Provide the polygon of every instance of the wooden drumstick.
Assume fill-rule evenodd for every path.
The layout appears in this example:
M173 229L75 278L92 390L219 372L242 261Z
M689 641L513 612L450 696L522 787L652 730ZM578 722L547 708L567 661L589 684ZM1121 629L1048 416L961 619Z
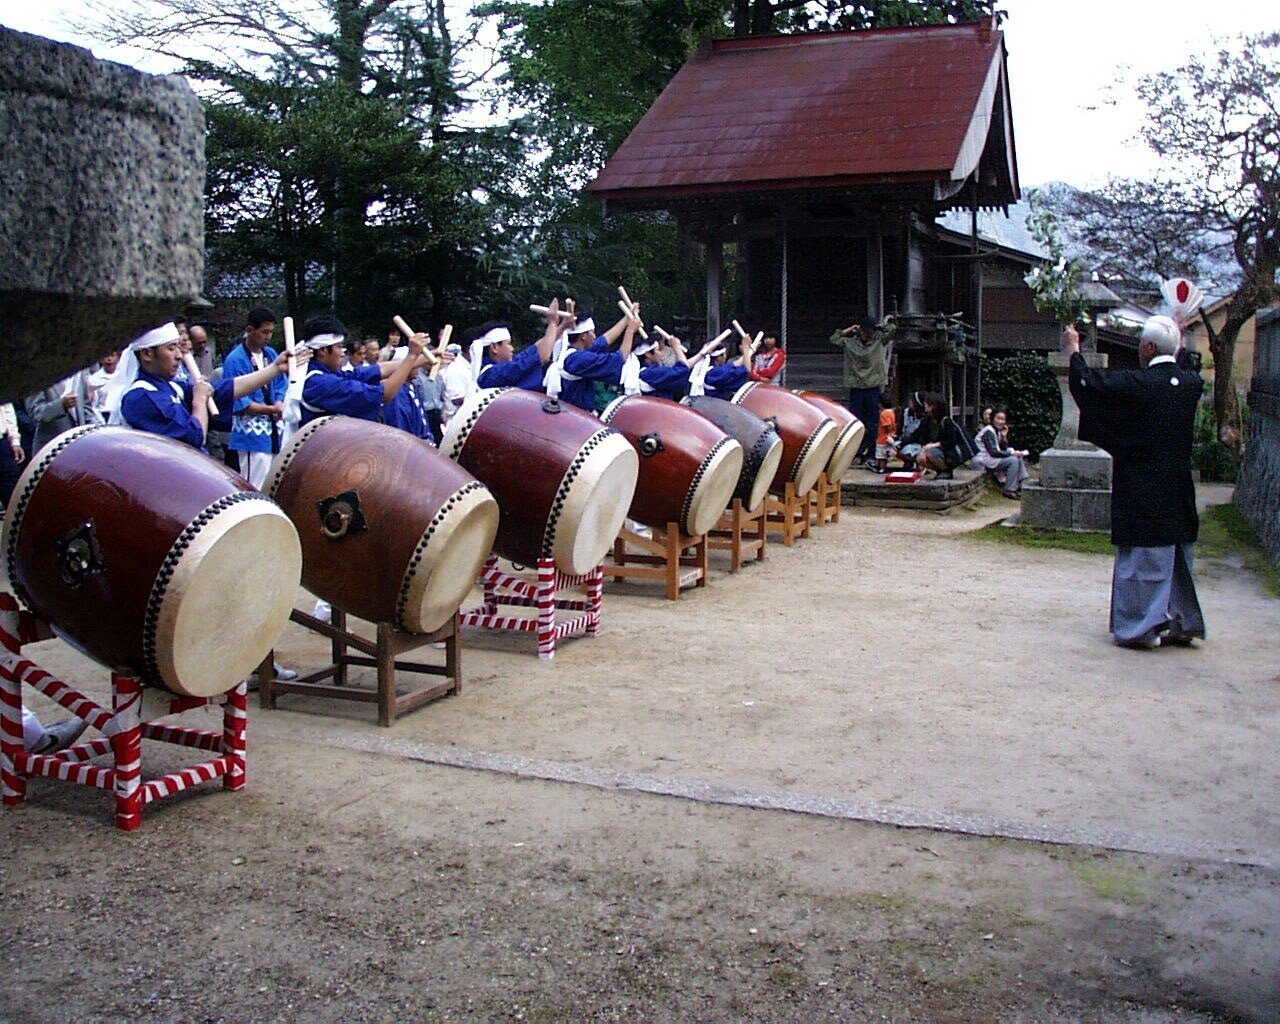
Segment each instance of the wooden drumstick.
M296 341L293 317L287 316L283 318L282 325L286 351L289 357L288 362L288 379L291 384L296 382L299 367L296 356Z
M395 327L405 336L406 340L411 339L415 333L409 326L404 319L397 315L392 318ZM434 367L437 362L436 358L425 346L420 355L430 364Z
M530 304L528 309L532 312L544 315L548 314L550 311L549 307L535 304ZM572 312L564 310L558 310L557 315L561 318L574 319L576 314Z
M724 341L729 337L732 332L730 329L726 329L709 341L705 347L709 351L716 349Z
M429 372L428 376L430 380L435 380L437 376L441 364L439 358L445 355L451 336L453 328L452 324L446 324L441 330L436 350L437 356L437 361L433 363Z
M643 339L647 340L649 336L647 332L632 308L627 305L623 300L619 300L617 304L624 314L637 322L638 326L637 331Z
M764 334L765 333L761 330L756 335L752 343L752 350L755 351L760 347Z
M182 355L182 361L193 383L204 379L201 373L192 353L188 352ZM212 396L209 396L207 405L209 416L217 416L219 413L218 407Z
M672 335L659 325L655 323L654 330L662 340L666 341L671 341L674 336Z
M737 320L733 319L731 322L733 328L737 331L741 338L746 339L750 336L748 334Z

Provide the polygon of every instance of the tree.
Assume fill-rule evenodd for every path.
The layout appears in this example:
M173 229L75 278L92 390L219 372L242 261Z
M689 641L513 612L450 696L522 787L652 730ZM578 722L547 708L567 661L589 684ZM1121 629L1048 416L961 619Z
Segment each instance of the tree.
M1239 401L1232 374L1238 332L1258 309L1280 299L1276 276L1280 263L1280 33L1237 39L1209 57L1194 57L1175 70L1141 78L1135 88L1147 111L1141 135L1162 162L1152 181L1112 180L1095 196L1080 193L1068 206L1081 241L1101 259L1101 267L1157 294L1158 279L1181 275L1203 278L1217 267L1228 268L1214 284L1232 292L1220 331L1204 318L1214 365L1213 404L1219 439L1238 452L1241 438Z
M460 124L471 82L459 72L462 48L472 44L472 32L456 40L440 0L246 0L153 0L132 6L98 5L98 37L141 46L175 60L206 100L208 127L207 241L212 261L234 271L276 266L283 270L287 302L296 316L322 301L308 290L317 273L322 274L323 300L357 323L385 322L392 308L441 319L446 296L462 301L484 283L479 263L514 185L524 143L522 132ZM200 40L234 39L234 46L211 56Z

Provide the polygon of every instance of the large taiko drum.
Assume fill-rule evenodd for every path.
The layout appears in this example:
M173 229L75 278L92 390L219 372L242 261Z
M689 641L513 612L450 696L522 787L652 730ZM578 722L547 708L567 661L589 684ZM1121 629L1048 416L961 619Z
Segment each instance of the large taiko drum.
M444 625L460 607L491 549L498 526L498 505L484 484L421 440L397 428L348 417L322 417L302 427L275 459L265 490L276 499L297 528L303 551L302 583L308 590L340 609L372 622L388 622L407 632L429 633Z
M629 515L637 521L654 527L676 523L685 535L700 536L712 528L731 499L744 462L742 446L705 417L682 405L662 398L634 395L616 398L601 414L601 419L620 432L639 453L639 477Z
M603 560L624 521L637 482L638 458L626 439L583 410L522 388L482 389L469 396L450 420L440 450L488 486L497 500L501 514L494 551L516 562L531 566L543 557L551 558L562 573L583 576Z
M798 493L803 494L811 490L830 460L839 432L833 420L814 405L790 391L775 385L759 382L749 382L741 386L730 401L742 406L773 425L783 440L783 455L772 486L780 493L788 482L793 483Z
M125 428L90 426L63 433L37 454L20 478L9 508L2 539L10 585L17 596L66 640L102 664L178 694L207 698L227 691L254 670L272 648L288 619L298 588L302 557L297 532L277 505L224 466L178 441Z
M744 454L743 465L733 497L740 499L747 511L754 512L764 500L765 496L775 477L783 455L783 442L773 426L748 410L723 399L705 395L685 397L684 403L708 419L742 446Z
M796 394L808 401L833 420L839 430L836 443L826 467L828 480L839 482L852 464L862 443L868 427L840 403L819 392L796 390Z

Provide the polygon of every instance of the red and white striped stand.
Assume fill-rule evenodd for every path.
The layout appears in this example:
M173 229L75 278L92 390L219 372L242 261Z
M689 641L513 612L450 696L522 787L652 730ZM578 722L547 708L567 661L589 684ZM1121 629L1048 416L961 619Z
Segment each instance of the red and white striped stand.
M553 659L559 639L580 634L594 636L599 634L604 582L603 566L598 565L584 575L572 576L558 572L552 559L542 558L537 563L537 580L533 581L500 571L497 556L489 556L481 575L485 603L460 613L460 624L501 631L536 632L538 639L538 654L541 659ZM537 609L537 617L507 614L501 610L505 607L533 607ZM586 598L560 597L560 590L582 587ZM577 612L573 617L557 622L558 612Z
M24 803L28 777L46 777L116 793L116 826L124 831L140 828L142 808L153 801L220 777L227 791L239 790L245 786L245 733L248 691L244 681L225 694L222 732L141 721L142 687L137 678L111 673L112 707L109 711L21 655L22 645L54 636L48 624L20 608L12 595L0 593L0 758L0 782L6 807ZM102 736L72 746L54 755L38 755L27 752L22 737L22 684L33 686L99 731ZM146 782L142 780L142 739L206 750L219 756L213 759ZM172 714L224 700L220 697L198 698L172 696L164 714ZM111 754L113 767L89 764L90 759Z

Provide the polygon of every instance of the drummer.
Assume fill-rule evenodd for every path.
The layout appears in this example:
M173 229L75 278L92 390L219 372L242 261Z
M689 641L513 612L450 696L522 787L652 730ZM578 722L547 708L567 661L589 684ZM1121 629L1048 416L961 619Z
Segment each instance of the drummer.
M727 348L723 348L711 353L712 365L707 371L705 379L705 392L708 396L730 399L739 388L750 380L750 367L752 355L752 346L749 338L744 337L741 341L739 355L731 361L727 361Z
M593 414L596 409L595 382L620 385L628 357L633 353L634 338L639 321L626 313L601 336L597 336L594 321L589 314L579 314L562 339L557 340L553 352L555 357L543 377L543 390Z
M643 343L632 351L641 358L640 378L641 392L674 401L681 399L689 391L691 372L700 364L709 358L716 346L710 341L690 360L680 338L673 335L667 335L664 342ZM668 365L664 360L668 352L674 357L675 363Z
M314 361L305 378L301 398L300 424L305 424L323 415L346 415L374 422L383 419L383 408L394 400L422 362L423 348L430 338L421 332L409 339L406 358L358 366L344 372L346 327L332 315L320 315L308 319L302 328L302 339L306 348L312 352Z
M548 304L547 329L539 341L516 352L510 328L505 322L491 321L467 331L463 340L469 355L476 388L518 387L538 391L543 390L543 379L546 365L550 362L555 342L560 332L559 301L554 299Z
M145 333L130 343L112 380L105 403L113 423L173 438L207 453L205 446L208 427L210 397L221 408L230 409L234 401L259 389L287 368L288 355L284 352L269 366L251 373L220 381L215 387L203 379L193 382L176 380L182 361L179 330L174 323L167 323Z

